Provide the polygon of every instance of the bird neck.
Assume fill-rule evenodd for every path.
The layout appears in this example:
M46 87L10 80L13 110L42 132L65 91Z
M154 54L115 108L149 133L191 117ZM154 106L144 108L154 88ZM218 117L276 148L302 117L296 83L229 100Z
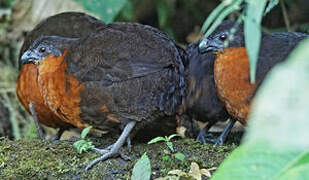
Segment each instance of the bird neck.
M58 57L53 55L49 55L45 57L44 58L38 65L39 73L41 75L47 73L53 73L63 66L65 66L65 64L63 62L68 50L67 48L63 53L62 56L58 56Z

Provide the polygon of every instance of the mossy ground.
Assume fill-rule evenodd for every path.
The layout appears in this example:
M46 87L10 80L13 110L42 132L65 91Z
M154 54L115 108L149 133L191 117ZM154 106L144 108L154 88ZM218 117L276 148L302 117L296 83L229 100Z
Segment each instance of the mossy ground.
M146 151L152 165L152 179L158 177L166 176L169 171L175 169L180 169L186 172L189 171L191 162L197 162L201 168L206 168L217 167L226 156L237 146L234 143L219 147L215 147L211 144L207 144L203 145L191 139L182 139L172 140L176 152L180 152L184 154L186 158L183 162L176 159L169 161L162 160L162 156L167 155L162 151L167 148L166 144L162 142L154 144L148 145L144 142L134 142L130 152L127 148L123 148L123 152L131 158L131 161L126 161L119 158L110 159L104 162L100 162L87 172L84 169L90 161L99 156L98 154L91 152L80 154L77 153L73 146L74 141L54 141L56 142L37 140L39 139L25 140L27 139L12 141L5 138L0 138L0 179L90 179L130 179L131 174L134 164ZM92 139L95 145L100 148L105 147L113 142L114 138L100 139ZM240 136L237 134L230 137L234 137L231 142L239 142Z

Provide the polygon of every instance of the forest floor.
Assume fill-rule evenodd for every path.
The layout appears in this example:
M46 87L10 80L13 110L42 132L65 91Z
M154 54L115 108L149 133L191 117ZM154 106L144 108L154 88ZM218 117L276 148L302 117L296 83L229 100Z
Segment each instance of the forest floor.
M79 155L73 145L75 139L56 141L41 140L37 139L27 140L25 139L12 141L5 138L0 138L0 179L34 179L32 178L48 179L130 179L134 165L141 156L146 152L150 160L152 168L152 172L151 179L168 176L168 172L172 170L178 169L184 172L189 172L191 163L195 162L199 165L200 169L204 168L207 169L217 167L232 150L236 148L240 141L241 137L241 133L234 133L229 136L228 142L223 146L215 147L211 144L202 144L192 139L183 139L179 138L172 141L176 153L179 152L185 154L185 158L183 161L176 159L171 153L165 154L168 148L164 142L147 145L147 142L139 142L133 141L132 148L130 151L126 147L122 148L123 153L129 156L131 160L127 161L120 158L113 158L97 164L88 171L84 170L87 164L100 155L90 151ZM113 138L92 138L90 137L95 146L99 148L103 148L111 144L116 140ZM164 156L171 156L167 159L162 158ZM204 175L202 179L208 179Z

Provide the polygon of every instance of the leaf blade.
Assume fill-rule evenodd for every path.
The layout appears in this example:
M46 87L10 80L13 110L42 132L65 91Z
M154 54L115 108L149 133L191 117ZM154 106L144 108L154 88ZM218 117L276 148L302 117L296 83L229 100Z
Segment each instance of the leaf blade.
M267 2L267 0L258 0L260 1L252 0L246 0L248 6L246 12L246 16L244 25L245 43L248 54L250 61L250 79L251 83L255 83L256 65L258 60L258 56L260 47L261 37L261 22L263 15L264 10Z
M162 137L157 137L155 138L154 138L147 143L148 144L152 144L162 141L166 141L166 139Z
M137 162L134 166L132 173L131 179L134 180L149 180L151 175L151 166L150 161L148 157L146 151L142 156Z

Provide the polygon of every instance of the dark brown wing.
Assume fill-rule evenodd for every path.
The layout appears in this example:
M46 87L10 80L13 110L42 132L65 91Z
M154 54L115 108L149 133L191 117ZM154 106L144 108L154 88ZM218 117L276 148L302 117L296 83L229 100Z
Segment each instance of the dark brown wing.
M115 115L122 122L129 119L138 120L146 119L150 120L164 114L174 114L176 108L180 103L185 94L185 89L183 73L184 73L184 68L179 50L172 40L164 34L153 28L135 23L112 23L81 40L79 44L72 46L66 58L67 66L68 64L67 72L74 75L79 81L85 85L85 89L82 92L82 100L81 105L83 119L92 123L98 124L102 123L102 117L106 116L106 111Z

